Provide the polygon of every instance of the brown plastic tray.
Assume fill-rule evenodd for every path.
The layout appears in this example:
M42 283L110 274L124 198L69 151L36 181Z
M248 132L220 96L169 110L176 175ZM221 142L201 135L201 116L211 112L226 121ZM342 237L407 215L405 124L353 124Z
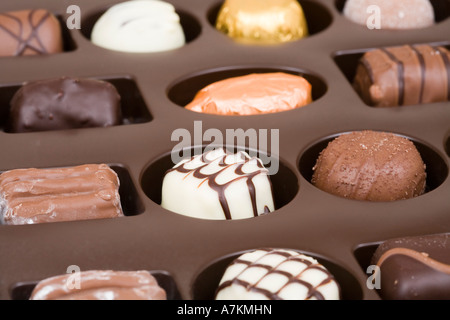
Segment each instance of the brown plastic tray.
M44 278L65 273L69 266L76 265L82 269L151 270L167 290L171 299L212 299L215 289L228 262L239 253L261 247L278 247L299 250L317 258L334 273L341 287L344 299L380 300L378 293L366 287L366 269L376 245L388 238L450 232L450 181L448 177L450 149L450 102L381 109L366 106L351 87L357 60L365 50L382 46L425 43L438 43L450 47L450 1L432 1L436 9L437 24L427 29L403 31L370 30L352 23L340 15L344 1L320 0L300 0L305 12L311 33L308 38L276 46L251 46L239 44L214 29L213 24L222 1L192 0L168 0L178 9L188 42L184 47L170 52L143 54L112 52L93 45L88 39L96 19L110 6L121 1L98 0L90 1L23 0L19 1L1 1L0 12L41 7L56 13L64 26L68 15L65 11L70 4L80 5L82 15L81 30L64 30L65 53L46 56L0 58L0 65L0 170L35 167L46 168L95 163L108 163L118 172L122 183L120 191L126 217L122 218L16 226L0 225L0 300L27 299L34 284ZM193 136L194 121L202 121L203 130L215 127L225 134L226 129L280 129L280 170L273 178L274 192L278 209L272 214L251 219L231 221L212 221L189 218L162 209L159 205L163 173L171 167L170 152L178 142L170 140L172 132L179 128L188 129ZM428 172L427 193L414 199L393 202L373 203L343 199L318 190L309 182L317 155L330 139L341 133L366 129L393 132L413 139L426 163ZM23 82L58 76L90 77L111 81L118 89L123 101L124 124L114 127L13 134L4 131L9 108L9 100ZM276 114L241 117L225 117L194 113L183 108L204 85L226 77L265 71L282 71L304 75L313 85L314 102L300 109Z

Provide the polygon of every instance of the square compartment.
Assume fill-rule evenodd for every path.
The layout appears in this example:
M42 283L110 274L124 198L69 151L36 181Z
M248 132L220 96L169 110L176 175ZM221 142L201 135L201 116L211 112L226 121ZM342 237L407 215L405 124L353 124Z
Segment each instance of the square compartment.
M119 192L121 203L122 210L125 217L130 216L135 216L143 213L145 209L143 204L138 194L137 190L127 169L123 166L119 164L107 164L117 175L120 181ZM71 220L67 222L72 222Z
M85 77L106 81L115 86L121 98L122 125L136 124L149 122L153 119L136 83L133 79L126 77ZM0 86L0 130L5 130L9 116L10 106L10 102L16 92L21 88L22 84L15 84L13 85L4 85Z
M353 82L356 72L359 61L362 56L367 52L381 47L368 48L364 49L347 50L339 51L335 52L332 57L339 68L343 74L352 86L353 89ZM441 46L446 48L450 50L450 42L447 41L445 42L429 43L429 45L436 46ZM366 105L368 104L364 103L360 96L361 101ZM405 45L403 44L398 44L398 46ZM394 46L384 46L387 47L396 47ZM355 93L359 96L355 90Z

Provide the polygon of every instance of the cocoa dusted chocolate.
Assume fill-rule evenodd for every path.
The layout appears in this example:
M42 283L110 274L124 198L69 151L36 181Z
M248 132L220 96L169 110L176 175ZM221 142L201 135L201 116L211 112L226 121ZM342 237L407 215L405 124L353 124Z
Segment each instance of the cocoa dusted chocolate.
M275 210L271 182L267 170L259 158L251 157L245 152L241 151L234 154L222 148L205 152L182 161L166 172L163 182L161 207L180 214L196 218L216 220L226 220L252 218Z
M378 48L365 53L359 62L353 84L355 89L367 105L378 107L388 107L410 105L446 101L450 101L450 51L444 47L425 45L407 45L395 47Z
M16 169L4 172L0 176L0 221L4 224L10 225L33 224L52 222L121 217L123 216L119 192L120 181L116 173L107 164L89 164L80 166L50 169Z
M216 291L215 300L337 300L341 299L340 287L331 273L315 259L311 257L292 250L269 248L262 248L245 253L236 258L227 268Z
M57 18L49 11L42 9L34 9L32 10L25 10L0 13L0 57L11 56L41 55L58 53L63 51L63 42L61 26Z
M379 13L379 29L401 30L427 28L435 24L435 19L433 6L429 0L346 0L343 10L344 16L353 22L365 26L370 21L375 13Z
M349 199L373 201L392 201L413 198L424 193L426 185L426 167L419 152L411 141L403 137L389 133L366 130L343 134L331 141L325 149L321 152L313 169L314 173L311 182L318 188L326 192Z
M218 30L237 41L252 44L275 44L288 42L301 39L308 35L308 28L302 7L297 0L226 0L221 7L215 25Z
M383 299L390 300L450 300L450 234L437 234L431 235L399 238L387 240L380 245L375 252L372 259L372 264L379 266L380 278L380 288L378 291Z
M83 78L60 77L51 79L33 81L26 83L16 92L11 101L11 105L7 127L8 132L16 133L85 128L114 126L122 123L121 106L121 98L115 87L108 82L100 80Z
M101 270L90 270L81 272L77 274L68 274L56 276L40 281L34 289L29 300L167 300L165 289L161 288L154 277L147 271L123 271Z
M272 73L252 74L243 76L230 78L212 83L201 90L197 93L192 102L185 106L186 109L197 112L221 115L251 115L280 112L302 107L312 102L311 85L306 79L300 76L279 72Z

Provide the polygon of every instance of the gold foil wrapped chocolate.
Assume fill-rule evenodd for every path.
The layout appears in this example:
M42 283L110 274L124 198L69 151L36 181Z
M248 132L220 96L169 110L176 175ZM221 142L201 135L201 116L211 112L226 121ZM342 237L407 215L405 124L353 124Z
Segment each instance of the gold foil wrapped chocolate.
M297 40L307 36L308 32L307 24L301 5L295 0L226 0L223 4L219 12L216 22L216 28L239 42L254 44L271 44L282 43Z

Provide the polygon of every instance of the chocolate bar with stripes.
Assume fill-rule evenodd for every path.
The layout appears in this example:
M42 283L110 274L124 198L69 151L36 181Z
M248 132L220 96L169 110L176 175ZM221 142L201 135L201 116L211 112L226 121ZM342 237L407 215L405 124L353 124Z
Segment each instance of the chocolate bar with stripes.
M366 52L359 61L353 83L355 89L366 104L376 107L388 107L412 105L446 101L450 101L450 51L441 46L424 45L408 45L393 47L379 48Z
M82 166L48 169L17 169L4 172L0 176L0 219L3 224L16 225L63 221L121 217L123 214L118 190L120 182L116 173L107 164L87 164Z
M375 252L372 259L372 264L379 266L380 284L379 293L383 299L390 300L450 300L450 234L437 234L431 235L399 238L387 240L380 245Z

